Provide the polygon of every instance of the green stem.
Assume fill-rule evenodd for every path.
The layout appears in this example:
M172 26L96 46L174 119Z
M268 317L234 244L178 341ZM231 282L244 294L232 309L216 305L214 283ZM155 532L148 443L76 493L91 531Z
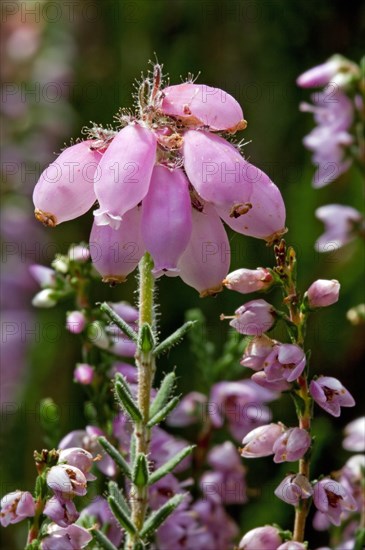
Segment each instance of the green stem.
M134 433L136 444L136 457L140 452L148 456L150 443L150 429L146 426L149 420L150 398L155 369L155 361L152 350L147 352L138 347L135 358L138 371L138 405L142 415L142 420L135 425ZM153 263L150 256L147 252L141 260L139 266L139 331L147 322L154 330L154 278L151 271L153 267ZM132 484L131 494L132 520L138 531L142 529L145 519L148 502L148 486L138 487ZM128 550L133 548L136 540L131 536L127 544Z

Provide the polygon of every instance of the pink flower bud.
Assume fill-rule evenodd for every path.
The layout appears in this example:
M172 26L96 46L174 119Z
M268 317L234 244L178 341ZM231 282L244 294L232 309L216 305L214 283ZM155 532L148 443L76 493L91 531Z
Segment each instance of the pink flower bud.
M309 388L311 394L316 403L330 414L336 417L339 417L341 413L341 407L353 407L355 404L355 400L345 387L341 383L339 380L333 377L321 376L314 380L311 381Z
M177 271L177 263L189 242L192 229L192 219L189 189L189 183L182 170L178 169L171 170L163 165L159 165L154 168L148 193L143 201L142 210L142 232L143 240L154 261L153 273L159 275L166 271Z
M307 545L294 541L287 541L278 547L276 550L307 550Z
M304 351L297 344L277 344L266 358L264 364L264 369L269 382L283 379L288 382L292 382L298 378L302 373L306 364L306 357Z
M86 325L86 319L84 315L81 311L76 311L68 312L66 319L66 327L68 331L74 334L80 334L84 329Z
M29 267L29 270L32 276L41 287L54 287L56 280L56 275L54 270L45 266L34 264Z
M286 232L285 223L285 218L286 214L284 201L278 188L263 171L247 162L246 171L248 179L252 186L252 190L248 198L248 203L252 207L246 210L234 209L228 210L227 207L217 206L217 211L224 221L235 231L244 235L251 236L257 238L263 239L270 243L277 239Z
M311 439L309 434L306 430L296 427L285 431L275 442L273 446L274 457L273 461L277 463L286 462L293 462L298 460L304 456L311 444Z
M41 540L41 550L80 550L86 547L92 539L91 533L86 529L76 524L72 524L66 527L62 527L56 524L52 523L47 527L47 536Z
M246 128L247 124L243 117L243 113L241 108L237 101L229 94L218 88L213 88L209 86L185 82L185 83L168 87L162 90L163 98L161 109L167 115L181 119L187 125L191 127L196 126L208 126L211 131L226 131L232 133Z
M178 263L181 278L184 282L198 291L202 297L216 294L222 290L222 281L227 274L230 262L230 248L228 238L222 223L214 208L210 205L206 204L202 213L193 208L192 213L193 224L191 238L186 250L181 257Z
M275 342L269 338L265 335L261 335L253 338L248 345L245 350L244 354L240 363L244 366L250 368L255 371L259 371L264 368L264 362L266 358L272 350Z
M352 512L357 510L357 506L356 502L350 493L339 483L329 478L325 478L315 484L314 489L313 501L318 510L327 516L331 523L338 526L341 522L341 516L343 511L350 511Z
M307 298L309 307L312 309L329 306L337 302L339 298L340 284L337 280L329 280L317 279L309 288L305 294L305 298Z
M84 385L88 385L92 383L94 376L94 368L87 364L78 364L75 369L73 375L74 381Z
M61 450L59 454L58 464L65 463L75 467L79 469L85 476L87 481L91 481L97 478L92 474L89 473L93 465L93 457L91 453L86 450L82 448L76 447L71 447L66 449Z
M251 270L242 268L228 274L223 283L227 288L244 294L269 289L273 282L273 278L268 269L262 268L258 268L255 270Z
M14 524L19 522L26 518L35 516L35 505L33 497L29 492L21 491L15 491L10 493L9 493L2 497L1 502L0 522L3 527L7 527L10 524Z
M78 518L79 514L75 506L74 502L69 500L63 501L54 496L49 499L46 504L43 513L47 516L58 525L62 527L66 527L71 524L75 522Z
M84 496L87 491L86 487L87 481L85 476L79 468L66 464L59 464L59 465L52 467L47 474L47 485L55 492L56 496L62 497L64 499L71 499L75 496Z
M150 130L138 124L125 126L115 137L101 159L98 172L95 178L95 192L99 202L100 208L94 212L96 225L109 225L118 229L123 216L127 212L138 205L147 194L155 161L156 151L156 138Z
M67 148L60 154L58 158L43 171L34 189L33 196L36 219L48 226L53 227L61 223L81 216L91 208L96 199L94 189L94 177L102 154L89 148L93 141L84 141Z
M260 299L258 300L253 300L243 305L235 311L235 318L230 322L230 326L236 329L239 333L248 335L259 336L270 329L273 325L276 317L275 310L272 305L264 300Z
M95 268L103 278L103 282L112 283L117 283L124 282L126 278L137 266L144 253L145 249L142 239L140 227L141 214L139 206L125 213L118 229L114 229L106 225L99 225L94 221L90 237L90 251L93 264Z
M32 305L35 307L48 309L53 307L57 304L57 300L55 298L54 291L51 289L46 288L42 290L35 295L32 300Z
M74 245L72 246L71 246L68 252L68 258L72 261L83 263L90 259L90 252L88 248L88 247L80 245Z
M249 432L245 437L242 442L244 446L241 450L241 456L248 458L257 458L267 456L269 456L274 453L273 447L278 438L282 435L284 429L283 425L272 423L267 425L259 427Z
M297 85L303 88L308 88L321 87L327 85L333 78L338 72L343 64L342 58L339 56L333 56L324 63L316 66L308 70L299 76L296 81Z
M267 525L265 526L256 528L247 532L241 540L239 544L239 550L276 550L278 546L283 542L279 534L279 530L277 528Z
M313 490L311 484L305 476L301 474L295 475L287 475L284 479L279 485L274 492L277 497L285 502L294 506L296 506L299 504L300 500L307 499L313 494Z

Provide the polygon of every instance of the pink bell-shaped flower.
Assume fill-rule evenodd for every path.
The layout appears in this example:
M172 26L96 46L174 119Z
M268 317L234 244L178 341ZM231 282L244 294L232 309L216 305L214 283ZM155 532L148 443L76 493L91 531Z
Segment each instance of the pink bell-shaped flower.
M33 198L36 219L48 226L53 227L61 223L81 216L91 208L96 199L94 188L94 177L101 158L101 153L90 148L92 141L88 140L76 144L65 149L56 160L43 171L33 191Z
M181 119L182 122L192 127L206 126L212 131L226 131L232 133L246 128L247 123L244 119L242 110L238 102L230 95L223 90L205 85L186 82L181 84L170 86L162 90L163 98L161 109L167 115Z
M137 207L125 213L118 229L114 229L107 225L97 225L95 219L90 236L90 249L92 261L95 268L103 277L103 282L114 283L124 282L126 278L137 266L139 261L144 254L145 248L142 239L140 227L141 213L141 208Z
M184 133L184 166L189 179L195 189L202 198L216 206L220 206L229 212L239 210L247 211L251 206L248 204L252 189L252 183L247 172L248 163L244 160L237 148L219 136L202 131L191 130Z
M94 212L96 225L110 225L117 229L124 214L136 206L147 194L155 161L156 151L156 138L150 130L138 124L132 124L122 129L113 140L104 154L95 178L95 193L101 207Z
M189 243L192 227L192 219L189 189L189 183L182 170L178 169L171 170L165 166L159 165L154 168L152 175L149 191L143 201L142 210L142 232L143 240L154 261L154 274L159 275L168 270L177 271L177 262Z
M228 238L222 223L214 208L206 203L202 212L192 209L193 224L191 237L187 248L178 262L178 268L180 271L180 276L183 281L197 290L202 298L203 297L216 294L222 290L222 281L228 273L230 262L230 248Z

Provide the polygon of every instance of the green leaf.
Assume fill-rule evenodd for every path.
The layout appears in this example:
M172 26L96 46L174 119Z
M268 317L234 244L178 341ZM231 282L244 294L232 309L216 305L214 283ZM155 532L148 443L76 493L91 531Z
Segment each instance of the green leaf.
M134 484L139 488L146 487L149 481L149 474L148 461L146 455L142 453L139 453L136 458L134 463L132 475L132 480Z
M109 495L114 498L115 501L122 507L126 514L127 515L131 514L130 513L130 509L128 504L123 495L116 482L112 481L108 482L108 487Z
M151 418L147 424L147 427L150 428L164 420L168 415L176 406L178 403L180 398L179 396L175 396L159 411Z
M154 353L155 356L158 356L170 350L174 346L179 343L187 332L195 325L197 321L188 321L173 333L169 336L155 348Z
M155 340L151 326L147 323L144 323L141 328L138 339L138 349L145 353L149 353L154 349L155 345Z
M138 338L138 334L131 328L129 324L124 321L109 305L109 304L105 302L100 305L100 310L106 314L113 323L133 341L137 343Z
M355 534L355 543L354 550L363 550L363 549L365 545L365 528L363 528L359 527Z
M124 458L121 454L104 436L99 436L98 440L101 445L108 454L115 462L124 474L131 480L131 471L130 467Z
M116 373L114 380L114 384L117 382L121 384L124 388L125 390L131 397L133 400L133 395L130 387L125 377L120 373Z
M113 514L122 527L131 535L137 535L137 529L130 518L125 512L122 506L110 495L107 499L111 510Z
M150 410L150 417L153 417L167 402L173 389L175 383L176 377L175 372L169 372L162 381L159 389L151 405Z
M121 407L130 417L134 422L140 422L142 419L142 415L136 403L124 384L117 380L114 385L116 397L118 402Z
M191 454L193 450L196 446L194 445L185 448L178 453L172 458L168 461L162 466L152 473L150 475L149 480L149 484L151 485L156 482L169 473L171 473L178 464L186 457Z
M152 513L146 520L144 524L140 533L141 538L147 538L154 534L156 531L173 511L177 508L184 498L184 495L178 494L173 497L167 502L158 510Z
M105 550L118 550L117 548L109 539L103 532L97 529L92 529L92 534L94 538L95 541Z

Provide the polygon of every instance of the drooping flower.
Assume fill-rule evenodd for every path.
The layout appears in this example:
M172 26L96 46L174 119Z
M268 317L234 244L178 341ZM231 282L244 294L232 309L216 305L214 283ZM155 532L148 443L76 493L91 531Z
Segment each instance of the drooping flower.
M9 493L2 497L1 501L0 522L3 527L7 527L8 525L17 523L29 517L33 517L35 514L35 503L31 494L26 491L15 491L10 493Z
M280 424L271 423L271 424L258 427L248 433L244 438L242 442L244 446L240 451L241 455L246 458L257 458L267 456L274 454L274 446L276 442L282 435L284 431L284 427Z
M350 82L351 79L359 74L359 66L340 55L336 54L331 57L325 62L306 71L297 78L297 85L303 88L309 88L322 87L327 85L330 83L335 86L343 86Z
M350 242L359 234L365 231L365 221L363 215L357 210L349 206L338 204L329 204L318 208L315 212L316 217L324 223L325 229L324 233L316 240L315 248L320 252L330 252L336 250Z
M91 517L95 521L96 521L100 529L103 529L103 531L109 539L115 546L119 547L123 537L121 529L110 509L108 502L103 498L98 496L93 499L92 503L83 509L80 515L80 519L87 517Z
M87 492L87 481L85 476L81 470L73 466L66 464L59 464L51 468L47 474L47 484L55 493L58 497L65 499L71 499L75 496L84 496Z
M72 524L67 527L62 527L52 522L47 529L47 536L41 540L41 550L80 550L86 547L92 539L92 536L90 532L84 528L76 524Z
M268 381L270 382L279 381L283 379L288 382L292 382L298 378L302 373L306 364L306 359L304 351L297 344L276 344L270 354L266 358L264 362L264 370Z
M311 395L318 405L331 414L336 417L340 416L341 412L341 407L351 407L355 405L355 401L352 396L339 380L333 377L323 376L319 376L316 380L312 380L309 387Z
M47 516L54 522L58 525L62 527L66 527L71 524L75 522L78 518L79 514L73 501L67 500L63 500L54 496L47 501L43 513Z
M276 317L275 310L273 306L264 300L260 299L250 301L238 308L235 312L235 318L230 323L231 326L236 329L239 333L247 335L259 336L270 329L274 324Z
M267 268L258 268L253 270L242 268L228 274L223 283L227 288L244 294L268 289L272 285L273 277Z
M287 541L279 546L276 550L307 550L307 546L303 543L301 543L294 541Z
M274 458L274 462L279 463L284 461L289 462L297 461L304 456L311 444L311 439L309 434L306 430L296 427L287 430L278 437L273 446Z
M304 475L300 474L286 476L275 490L274 492L277 497L285 502L294 506L297 506L302 499L307 499L312 496L313 492L312 486L308 480Z
M277 550L278 546L282 543L282 539L277 528L267 525L265 526L256 528L249 531L244 535L239 544L239 550Z
M318 510L327 516L331 523L335 525L340 525L341 521L341 516L344 511L356 511L357 507L356 502L350 493L339 483L329 478L325 478L315 484L313 497L314 503Z
M253 338L245 349L242 359L240 363L244 366L250 368L255 371L259 371L264 368L264 363L266 358L271 352L275 343L274 341L269 338L265 335L261 335Z
M308 301L309 308L313 309L330 306L338 301L340 288L340 283L336 280L329 280L319 279L313 282L306 292L304 296Z
M60 450L59 455L58 462L59 464L64 463L71 465L80 470L86 477L87 481L91 481L97 479L94 475L90 473L90 471L93 465L93 457L91 453L86 450L82 448L76 447L69 447L69 448Z

